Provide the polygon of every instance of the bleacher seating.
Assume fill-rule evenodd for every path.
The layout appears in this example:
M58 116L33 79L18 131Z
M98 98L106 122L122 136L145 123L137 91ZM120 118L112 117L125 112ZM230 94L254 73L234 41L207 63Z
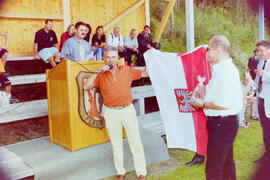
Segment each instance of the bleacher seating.
M43 100L38 100L23 102L15 104L11 104L11 106L8 111L3 110L0 114L0 124L18 121L33 118L40 117L48 115L48 110L47 99L41 99ZM132 88L132 92L134 100L134 104L138 115L145 115L145 103L144 99L146 98L155 96L151 85L146 86L138 86ZM18 75L9 77L12 85L18 85L38 83L42 83L46 82L46 74L30 74L28 75ZM35 60L32 53L23 53L18 54L14 53L11 53L8 58L8 61L32 60ZM145 67L133 67L138 69L142 69Z

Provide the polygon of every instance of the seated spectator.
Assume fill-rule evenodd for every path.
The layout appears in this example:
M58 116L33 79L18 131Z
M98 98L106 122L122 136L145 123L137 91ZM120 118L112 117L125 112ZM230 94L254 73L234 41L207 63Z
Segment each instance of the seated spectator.
M69 59L78 61L93 60L93 53L91 50L90 44L86 41L83 38L86 36L87 32L87 28L85 23L81 22L77 22L75 25L75 36L72 37L67 40L64 44L60 56L61 60L67 60Z
M60 56L59 49L58 51L59 47L57 37L54 31L52 30L53 24L52 20L48 19L45 22L45 27L36 32L35 37L34 44L35 58L44 60L45 63L50 63L52 67L55 67L57 63L61 62L60 61L59 56Z
M248 65L251 77L252 77L253 81L255 80L256 75L257 74L253 71L257 69L257 66L259 62L259 58L260 60L257 48L252 52L254 52L254 56L250 57L248 63Z
M120 27L114 27L113 33L111 33L108 37L106 44L106 46L113 47L117 49L118 51L118 55L121 57L125 57L125 53L124 48L123 39L120 33Z
M144 26L144 30L140 33L139 34L137 37L139 47L138 48L139 52L138 57L138 65L141 66L145 66L145 61L143 55L148 49L153 48L153 43L152 38L150 32L150 26L146 25Z
M61 52L64 42L68 39L74 35L74 25L72 24L71 23L68 27L66 32L65 32L61 35L60 46L60 52Z
M257 120L259 119L255 116L256 104L256 97L254 97L255 92L256 88L251 81L253 80L249 77L249 74L245 74L243 80L241 84L242 85L243 99L244 97L243 107L244 113L245 113L247 105L251 105L250 118L250 119Z
M90 39L91 32L92 30L90 24L86 24L87 32L86 30L86 35L83 39L86 41L90 44L91 44Z
M126 60L129 66L130 64L131 66L132 60L131 62L132 55L136 55L137 57L138 49L138 43L136 35L136 29L132 29L129 35L126 36L124 40L124 45L126 49Z
M18 103L19 101L19 100L11 95L11 83L4 74L5 70L3 65L1 61L0 64L0 83L1 89L4 88L5 92L6 92L9 99L9 101L11 104L14 103Z
M0 58L3 66L5 67L6 62L8 53L7 48L8 48L9 40L9 34L8 32L4 32L0 31L0 36L4 36L5 38L5 46L3 46L1 47L0 45Z
M248 77L249 74L245 74L242 82L241 83L242 90L243 96L243 108L237 115L239 122L239 126L243 127L245 128L249 126L249 124L245 119L244 115L246 110L247 105L249 105L250 103L251 107L250 118L254 120L258 120L259 119L255 116L256 102L256 97L254 97L255 89L255 88L251 82L250 81Z
M96 56L96 60L102 60L102 56L104 51L104 49L106 45L106 37L103 30L103 26L98 26L96 29L96 33L93 35L92 40L92 47L95 47L91 49L93 50L94 48L94 55Z

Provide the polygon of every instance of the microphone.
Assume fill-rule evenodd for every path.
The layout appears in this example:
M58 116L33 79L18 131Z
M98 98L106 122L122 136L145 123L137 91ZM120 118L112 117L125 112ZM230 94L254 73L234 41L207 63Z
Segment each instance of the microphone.
M108 65L107 65L101 68L97 73L101 73L107 71L108 71L108 70L113 68L113 66L114 65L110 64Z

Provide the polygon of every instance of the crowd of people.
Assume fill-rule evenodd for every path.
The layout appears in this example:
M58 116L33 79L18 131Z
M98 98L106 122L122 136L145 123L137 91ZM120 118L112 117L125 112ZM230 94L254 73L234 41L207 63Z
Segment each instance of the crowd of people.
M68 26L67 31L62 34L60 42L60 48L59 46L56 34L52 29L53 25L53 21L49 19L46 19L44 27L37 31L35 35L34 45L35 59L42 59L46 63L50 63L53 68L63 59L67 59L84 61L93 60L103 60L104 49L107 47L113 47L118 51L118 56L124 58L128 65L133 64L132 57L134 54L137 60L136 62L138 66L144 66L145 64L143 53L154 46L150 32L150 27L146 24L143 31L137 35L136 29L131 29L130 33L124 39L121 34L120 27L114 27L112 33L108 34L107 40L102 26L97 26L95 33L91 35L92 30L91 25L87 24L83 22L78 22L74 25L72 24Z

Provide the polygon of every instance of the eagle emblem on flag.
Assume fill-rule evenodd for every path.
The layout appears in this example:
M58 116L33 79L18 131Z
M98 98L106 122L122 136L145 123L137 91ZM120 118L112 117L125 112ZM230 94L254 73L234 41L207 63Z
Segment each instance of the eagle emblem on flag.
M191 98L192 96L193 91L188 89L174 89L174 91L175 93L178 106L180 112L187 113L191 113L196 111L195 107L193 106Z

